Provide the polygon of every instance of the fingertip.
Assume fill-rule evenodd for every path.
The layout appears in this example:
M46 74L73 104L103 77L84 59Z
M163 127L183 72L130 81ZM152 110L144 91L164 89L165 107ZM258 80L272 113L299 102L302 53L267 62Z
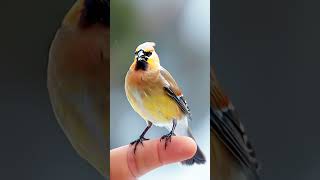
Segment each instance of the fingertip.
M143 142L143 147L141 143L137 147L136 152L134 152L134 146L130 146L127 150L127 161L129 169L130 174L134 177L138 177L156 168L166 164L184 161L193 157L197 150L197 146L194 140L188 137L180 136L171 137L171 143L169 140L165 148L165 140L160 141L159 139L156 139Z
M195 155L197 148L197 146L195 142L192 138L184 136L174 136L176 137L172 137L171 143L170 141L165 149L165 142L163 141L160 143L158 145L159 158L163 164L165 164L183 161L184 160L189 159Z

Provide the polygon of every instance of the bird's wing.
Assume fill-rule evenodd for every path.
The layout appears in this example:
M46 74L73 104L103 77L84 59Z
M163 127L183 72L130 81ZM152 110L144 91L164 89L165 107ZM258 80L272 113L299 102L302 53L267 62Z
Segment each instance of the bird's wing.
M182 111L183 112L187 115L188 115L191 120L191 113L187 103L184 97L183 96L181 89L180 89L175 81L171 75L167 70L162 67L160 69L160 74L164 81L164 89L167 94L173 99L174 99L179 106Z
M251 171L257 176L258 164L253 148L250 142L249 142L243 126L237 117L236 112L234 108L229 100L222 92L219 87L218 83L216 79L213 70L211 76L212 87L210 92L211 98L211 106L210 110L211 116L211 129L225 145L240 163L246 167Z

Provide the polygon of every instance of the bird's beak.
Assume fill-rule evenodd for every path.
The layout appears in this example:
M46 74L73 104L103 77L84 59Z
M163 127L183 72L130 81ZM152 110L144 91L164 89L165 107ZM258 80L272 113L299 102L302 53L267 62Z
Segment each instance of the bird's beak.
M147 56L146 58L144 51L140 50L137 55L137 60L140 61L146 61L147 60Z

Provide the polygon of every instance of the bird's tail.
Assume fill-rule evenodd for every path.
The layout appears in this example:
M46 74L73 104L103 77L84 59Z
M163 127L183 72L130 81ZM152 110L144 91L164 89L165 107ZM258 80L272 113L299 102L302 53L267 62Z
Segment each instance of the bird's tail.
M191 158L181 162L181 164L186 165L200 164L204 164L206 161L204 154L201 150L197 144L197 150L194 156ZM191 132L190 128L188 128L187 132L187 136L192 138L193 140L194 138Z
M179 122L178 123L176 127L175 133L176 135L187 136L195 140L191 132L191 130L188 126L188 120L187 118ZM186 165L200 164L204 164L206 161L204 154L201 150L197 144L197 150L194 156L191 158L181 162L181 164ZM171 127L167 127L169 131L170 128Z

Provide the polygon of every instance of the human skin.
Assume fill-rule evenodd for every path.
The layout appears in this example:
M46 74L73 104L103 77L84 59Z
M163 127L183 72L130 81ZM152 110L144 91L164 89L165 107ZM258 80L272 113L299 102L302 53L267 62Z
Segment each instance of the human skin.
M161 166L168 164L182 161L191 158L196 153L197 147L196 143L191 138L182 136L174 136L168 145L165 150L164 141L157 139L149 140L143 142L143 147L140 143L135 153L132 146L128 145L117 148L110 151L110 180L134 180L155 169Z

